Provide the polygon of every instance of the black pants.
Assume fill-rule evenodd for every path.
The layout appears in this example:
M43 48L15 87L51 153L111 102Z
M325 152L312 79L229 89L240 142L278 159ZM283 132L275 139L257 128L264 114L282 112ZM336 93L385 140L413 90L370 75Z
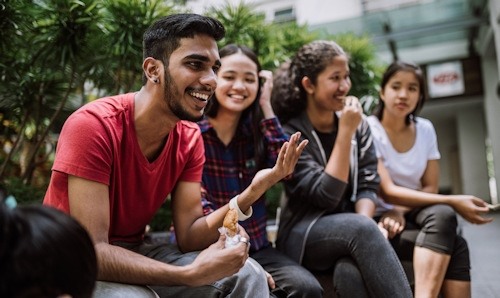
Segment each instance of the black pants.
M395 250L401 260L412 260L413 256L414 246L423 247L441 253L451 255L451 257L445 277L446 279L466 281L470 281L470 263L468 246L464 238L457 234L457 218L454 209L447 205L441 204L437 204L422 208L417 208L412 210L405 215L406 221L405 231L390 240Z

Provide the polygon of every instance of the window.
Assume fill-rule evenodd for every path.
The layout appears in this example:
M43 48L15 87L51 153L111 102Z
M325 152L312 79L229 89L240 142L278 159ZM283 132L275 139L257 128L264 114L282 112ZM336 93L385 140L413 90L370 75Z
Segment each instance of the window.
M293 8L291 7L288 8L277 10L274 12L274 22L280 23L283 22L289 22L294 21L296 20Z

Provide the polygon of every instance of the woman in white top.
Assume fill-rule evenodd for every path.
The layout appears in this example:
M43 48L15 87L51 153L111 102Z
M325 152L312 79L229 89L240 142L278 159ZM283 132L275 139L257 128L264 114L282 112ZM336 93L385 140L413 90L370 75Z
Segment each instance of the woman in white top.
M368 118L379 160L378 170L381 178L379 216L379 225L387 230L392 243L400 258L413 260L415 280L415 297L436 297L441 293L446 297L470 297L470 267L469 254L466 241L457 232L457 223L456 212L472 223L483 224L492 220L481 216L489 209L484 201L476 197L468 195L438 195L439 162L440 154L438 150L436 133L431 121L416 116L424 104L425 98L425 83L421 69L412 63L395 62L388 67L382 79L379 103L373 115Z

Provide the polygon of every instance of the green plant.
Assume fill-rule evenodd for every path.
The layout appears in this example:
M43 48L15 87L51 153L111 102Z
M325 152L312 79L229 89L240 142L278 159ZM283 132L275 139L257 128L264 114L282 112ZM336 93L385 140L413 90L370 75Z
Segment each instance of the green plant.
M170 205L170 200L167 200L160 208L156 213L149 225L152 232L164 232L169 230L172 223L172 217Z
M268 213L267 212L268 218L268 220L272 220L276 218L276 216L277 208L280 207L282 192L284 191L282 183L281 182L276 184L272 187L266 192L266 205Z
M17 165L19 174L25 184L29 184L36 168L51 152L43 152L47 136L63 112L67 102L72 97L80 78L80 60L85 59L90 53L86 45L96 31L95 23L99 20L97 1L59 0L50 1L33 1L31 6L15 0L13 9L18 12L26 10L32 18L15 18L15 12L12 19L19 22L14 25L18 30L8 31L11 35L6 39L12 39L11 50L2 56L0 66L0 89L1 109L13 112L7 114L10 119L12 132L11 137L13 145L0 168L0 178L5 177L7 165ZM31 45L14 48L22 44Z
M362 97L367 95L378 96L378 86L385 66L379 63L375 55L376 51L375 47L371 42L369 36L358 36L352 33L345 33L329 36L329 39L338 43L350 56L349 64L352 86L350 93L358 97Z
M257 55L264 69L273 70L277 68L280 64L294 54L300 46L313 40L317 35L308 31L307 26L300 26L295 23L288 23L272 24L266 23L264 15L255 12L252 5L241 2L237 5L233 5L227 0L224 5L220 7L211 7L207 14L221 21L226 30L226 37L218 43L220 47L232 43L241 44L250 47Z
M46 186L40 186L26 185L20 178L16 177L7 178L3 184L8 193L14 196L18 204L25 204L30 203L41 204L42 201L45 194Z
M106 0L101 12L102 20L100 27L103 35L101 39L94 39L95 47L102 47L101 56L97 57L99 63L92 63L89 67L89 73L91 74L88 79L95 83L96 90L113 94L129 92L139 89L142 85L142 36L145 31L156 19L180 11L167 1L159 0Z
M142 33L155 19L176 11L172 5L160 0L38 0L34 1L20 0L0 1L0 30L2 30L0 64L0 140L0 181L18 176L25 185L44 185L49 177L47 171L51 165L58 133L69 114L84 104L98 97L119 92L128 92L141 86Z
M20 202L40 202L47 184L58 131L70 113L84 104L101 96L134 90L140 87L142 72L140 67L142 34L149 24L159 17L183 10L171 2L160 0L8 0L0 0L0 29L2 33L0 44L0 148L0 178ZM255 13L252 6L244 3L234 6L227 2L221 7L212 9L207 13L222 21L228 34L219 44L237 43L249 46L257 53L264 69L273 70L290 57L303 45L319 37L318 33L309 31L307 26L294 23L268 24L262 14ZM376 95L377 86L381 71L374 57L374 49L367 38L347 34L327 37L337 41L351 55L352 93L360 97L364 95ZM171 221L169 204L165 202L152 223L153 230L164 231ZM282 185L278 184L266 193L269 214L269 218L274 218L282 190Z

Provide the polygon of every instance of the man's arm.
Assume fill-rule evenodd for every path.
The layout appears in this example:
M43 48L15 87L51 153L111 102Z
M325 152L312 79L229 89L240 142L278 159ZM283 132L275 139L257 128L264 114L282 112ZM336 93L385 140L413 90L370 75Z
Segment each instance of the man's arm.
M202 207L200 203L201 191L201 184L197 182L178 182L171 196L172 215L175 229L177 243L181 251L186 252L200 250L205 248L212 243L215 242L220 235L218 228L222 226L222 222L225 215L229 209L228 205L223 206L214 211L209 216L203 216Z
M185 266L175 266L154 260L120 247L109 244L108 239L108 233L110 222L109 190L107 185L69 175L68 182L68 191L71 215L75 217L87 230L93 239L98 260L98 279L124 283L158 285L181 285L196 286L209 284L217 280L235 273L243 266L247 254L246 245L242 244L223 251L224 243L222 239L200 254L192 264Z

